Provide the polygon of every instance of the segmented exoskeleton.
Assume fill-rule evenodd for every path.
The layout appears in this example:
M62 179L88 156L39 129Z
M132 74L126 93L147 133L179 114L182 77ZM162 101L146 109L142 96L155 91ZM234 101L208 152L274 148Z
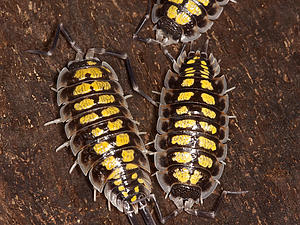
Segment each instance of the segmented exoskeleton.
M146 224L152 225L156 223L152 218L147 208L146 199L151 192L150 168L148 160L145 154L145 148L143 142L140 137L136 124L130 113L121 87L114 69L107 63L96 58L93 54L108 54L125 60L125 61L131 80L133 75L127 55L110 52L100 49L90 48L84 56L83 51L78 47L64 28L61 23L58 28L52 48L47 52L36 50L29 50L30 53L44 55L52 55L52 52L55 48L60 31L77 52L75 61L70 61L67 66L62 69L59 74L57 84L57 104L61 106L59 119L50 122L44 125L62 122L66 122L65 127L65 131L68 141L57 149L58 150L69 145L74 155L77 158L70 171L78 164L85 176L89 175L89 179L94 188L94 198L96 198L96 191L103 192L109 203L113 204L119 210L127 215L130 221L134 225L139 224L138 220L135 215L140 211Z
M191 51L187 54L183 51L173 65L175 73L169 70L165 78L164 85L160 96L159 117L157 124L157 133L154 144L157 152L154 159L155 167L159 170L156 174L157 179L161 187L169 198L175 203L177 209L164 219L160 211L159 213L160 219L163 223L168 219L173 217L183 210L192 215L202 216L214 218L220 202L226 194L240 194L246 192L235 192L223 191L211 212L192 208L194 204L202 203L205 198L209 197L216 188L219 183L219 179L223 173L227 151L227 144L229 131L228 124L231 117L227 115L229 101L227 92L235 88L227 89L225 76L219 76L220 66L215 58L211 53L208 57L206 51L202 52L198 51ZM155 208L159 210L158 204ZM208 43L206 42L206 50Z
M223 8L229 1L236 2L235 0L157 0L152 8L152 1L148 0L148 6L146 14L138 26L132 38L148 43L155 42L165 46L180 42L186 43L197 39L213 25L213 21L219 17L223 10ZM138 36L139 33L146 21L150 18L150 13L154 28L152 29L156 30L156 39L146 38L142 38Z

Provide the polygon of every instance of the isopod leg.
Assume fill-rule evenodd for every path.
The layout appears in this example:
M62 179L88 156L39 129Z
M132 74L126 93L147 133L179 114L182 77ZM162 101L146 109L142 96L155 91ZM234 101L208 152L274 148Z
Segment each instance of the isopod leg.
M227 194L243 194L248 192L246 191L236 192L226 191L224 189L216 201L211 211L205 211L197 209L185 208L184 210L189 214L197 216L210 218L214 219L216 216L220 208L220 204Z
M136 214L133 212L127 214L128 220L129 220L131 225L140 225L140 223L137 218Z
M156 225L156 223L153 218L150 212L149 211L149 210L146 203L140 202L139 205L139 211L141 214L146 225Z
M69 33L64 27L62 23L60 23L57 28L57 29L54 40L51 47L48 51L34 50L27 50L26 52L33 54L35 54L47 56L52 56L53 53L57 45L58 40L59 38L59 34L62 33L66 40L76 52L77 53L76 58L76 60L79 60L83 58L83 53L81 49L76 45L76 43L71 37Z

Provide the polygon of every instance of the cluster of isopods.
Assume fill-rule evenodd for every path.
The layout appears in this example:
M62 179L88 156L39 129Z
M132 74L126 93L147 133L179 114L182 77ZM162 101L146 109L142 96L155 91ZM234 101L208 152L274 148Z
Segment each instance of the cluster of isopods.
M65 122L65 131L68 141L58 148L70 147L76 159L70 171L77 165L89 179L94 188L95 198L98 191L104 194L110 204L114 205L118 210L126 214L131 224L135 225L140 224L136 214L140 213L146 225L152 225L157 224L149 210L148 201L153 201L158 220L162 223L184 211L192 215L214 218L220 202L226 194L240 194L244 192L235 192L223 191L211 211L204 211L192 207L198 204L213 193L219 183L219 179L223 173L227 151L228 132L228 125L230 117L227 113L229 102L227 85L225 76L220 76L220 67L218 62L212 54L207 54L207 41L204 51L182 51L177 59L172 58L173 64L173 71L169 70L165 77L164 84L160 94L157 134L154 141L155 152L154 157L155 166L157 170L156 175L159 184L168 197L175 203L176 209L167 216L163 216L158 203L151 190L150 167L146 149L137 127L137 122L133 119L128 107L124 93L118 81L118 76L112 67L106 62L99 60L95 55L109 55L117 57L125 61L129 77L133 85L133 89L152 103L156 104L153 100L137 87L129 59L127 55L95 48L90 48L85 54L77 45L61 23L56 31L56 37L51 49L46 52L38 50L28 50L29 53L50 56L55 48L60 32L76 52L76 58L60 71L55 91L57 92L57 103L60 107L60 118L45 124ZM186 43L196 40L212 26L214 20L218 18L229 0L157 0L154 5L149 0L147 12L134 33L133 38L148 43L159 43L162 47L179 42ZM143 38L138 35L150 15L156 31L156 38Z

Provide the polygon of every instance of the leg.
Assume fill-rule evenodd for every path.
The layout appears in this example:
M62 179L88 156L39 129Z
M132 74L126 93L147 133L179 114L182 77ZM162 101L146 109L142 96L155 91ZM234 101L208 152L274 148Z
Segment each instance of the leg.
M185 211L189 214L197 216L210 218L214 219L216 215L218 212L220 204L227 194L240 194L247 193L247 191L236 192L226 191L222 191L221 195L218 198L213 207L211 211L204 211L197 209L186 208Z
M88 57L92 57L95 53L96 54L104 55L104 54L116 57L125 61L126 70L127 70L130 82L132 86L133 90L142 96L152 104L156 106L158 106L158 104L149 96L141 90L137 84L134 72L133 71L131 66L130 61L127 54L122 54L109 51L104 50L106 49L100 49L92 48L90 49L89 49L86 55L87 59Z
M47 56L52 56L53 53L57 45L58 40L59 38L59 34L62 33L62 34L66 40L76 52L77 54L76 59L81 57L81 58L83 57L83 53L81 49L77 46L75 42L71 37L69 33L64 27L62 23L60 23L57 28L57 29L54 40L51 47L48 51L34 50L27 50L26 52L33 54L35 54Z
M151 214L148 209L146 201L142 201L138 203L139 205L139 211L142 216L144 221L146 225L156 225L156 223L153 218Z

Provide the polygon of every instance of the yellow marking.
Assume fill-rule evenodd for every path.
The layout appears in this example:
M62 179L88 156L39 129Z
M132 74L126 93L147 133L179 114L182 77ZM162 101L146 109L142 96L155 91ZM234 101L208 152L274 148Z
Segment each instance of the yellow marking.
M206 168L207 166L207 168L211 168L213 164L213 163L212 159L204 155L201 155L198 159L198 161L199 165Z
M198 16L202 14L202 12L200 8L198 7L196 3L195 3L191 0L190 0L185 4L185 8L192 14ZM198 59L197 57L196 59ZM194 58L195 60L195 57Z
M202 93L201 96L202 100L206 103L211 105L215 105L215 101L214 97L208 94L204 93Z
M203 177L200 171L196 170L195 170L193 174L191 175L190 179L190 183L193 184L197 184L199 180Z
M133 173L131 177L133 180L137 179L138 175L139 174L135 173L134 174Z
M205 6L207 6L209 4L210 0L196 0L201 3Z
M205 69L204 70L200 70L201 73L207 75L209 75L209 71Z
M199 56L196 56L192 59L198 60L196 59L200 59L200 57Z
M177 12L178 8L176 6L172 5L173 6L170 6L167 12L167 16L171 19L172 19L176 18L177 14Z
M118 189L120 191L124 191L125 189L125 187L123 186L119 186Z
M107 158L101 163L101 165L106 167L107 170L111 170L117 166L117 159L116 161L115 157L111 156Z
M191 136L187 135L175 135L177 136L173 136L172 139L171 143L174 144L182 145L186 145L190 143L191 139Z
M92 86L93 90L98 91L109 90L111 87L110 83L106 81L94 81L91 85L91 88Z
M90 65L96 65L97 63L93 61L87 61L87 64Z
M211 124L209 124L206 122L199 122L200 125L203 130L205 131L212 132L210 133L215 134L217 131L216 127Z
M191 128L196 125L196 121L191 119L184 119L186 120L181 120L176 122L175 124L175 128L187 128L187 127Z
M93 148L96 153L98 154L102 154L110 150L112 146L109 143L105 141L103 142L101 142L97 144L95 144Z
M176 178L181 182L183 183L187 182L190 178L189 170L185 168L179 169L178 168L174 171L173 176Z
M208 71L208 67L204 65L201 65L201 67Z
M201 87L204 89L213 90L213 88L211 82L207 80L201 80L200 83L201 83Z
M175 4L180 4L184 1L182 0L167 0L170 2L177 3Z
M92 133L94 137L97 137L103 134L104 132L104 130L103 130L98 127L94 129L90 132Z
M208 117L212 119L214 119L216 117L216 113L213 111L207 108L202 108L202 110L201 110L204 116Z
M119 180L114 181L114 183L117 187L118 186L122 184L122 180L121 179L117 179Z
M85 124L96 120L100 117L95 113L92 113L88 114L80 118L80 124Z
M125 198L128 197L128 193L126 192L122 192L122 193Z
M120 177L120 168L116 168L108 177L107 179L109 180L112 179L119 179Z
M75 104L74 107L75 110L78 111L88 109L94 106L95 104L93 99L85 99L81 101L80 102Z
M81 83L83 84L78 85L73 92L73 94L74 96L79 95L85 94L90 92L91 91L90 84L86 83Z
M134 160L134 150L123 150L122 152L123 162L130 162Z
M108 121L107 128L111 131L115 131L120 129L121 128L122 128L123 121L119 119L116 120L112 122L110 121Z
M103 66L101 68L105 69L106 71L110 73L111 71L107 68Z
M188 108L185 106L183 106L181 107L177 109L176 108L176 113L179 115L186 114L188 112Z
M129 136L126 132L125 134L120 134L116 136L116 146L119 146L117 147L122 146L128 144L130 139L129 140Z
M181 92L178 97L178 101L180 101L189 100L193 95L194 97L194 93L192 92Z
M210 77L206 75L201 75L202 78L204 78L208 79Z
M191 21L191 17L187 14L184 12L182 12L177 15L175 20L177 24L182 25L184 25L190 22Z
M201 63L203 65L207 65L206 61L202 60Z
M91 68L80 69L76 71L75 76L74 74L74 78L76 78L80 80L86 79L86 75L89 74L90 74L91 79L92 78L98 78L102 77L102 72L99 68L95 67L91 67Z
M126 165L126 170L130 170L138 168L139 167L135 164L129 163Z
M187 79L183 80L183 81L181 85L183 87L189 87L193 85L194 83L194 79Z
M110 115L114 115L120 112L119 108L112 106L111 107L107 107L107 108L101 111L102 116L107 117L112 116Z
M211 140L201 136L200 138L199 136L199 146L209 150L215 151L216 150L216 146L215 142Z
M133 202L137 200L137 196L135 195L131 198L131 202Z
M194 59L190 59L187 63L188 64L194 64L195 62L195 60Z
M190 72L185 74L184 76L187 77L195 76L194 71L192 71Z
M136 193L139 192L139 186L136 186L134 189Z
M187 152L175 152L174 155L176 156L172 157L172 160L177 162L180 163L187 163L191 161L192 161L193 158L192 157L191 153Z
M144 180L142 178L138 178L138 182L141 184L144 184Z
M188 67L190 68L186 68L185 71L186 72L193 70L194 70L195 72L194 67Z
M99 99L98 103L101 104L105 104L112 103L116 100L115 99L113 95L101 95L100 97L99 95Z

